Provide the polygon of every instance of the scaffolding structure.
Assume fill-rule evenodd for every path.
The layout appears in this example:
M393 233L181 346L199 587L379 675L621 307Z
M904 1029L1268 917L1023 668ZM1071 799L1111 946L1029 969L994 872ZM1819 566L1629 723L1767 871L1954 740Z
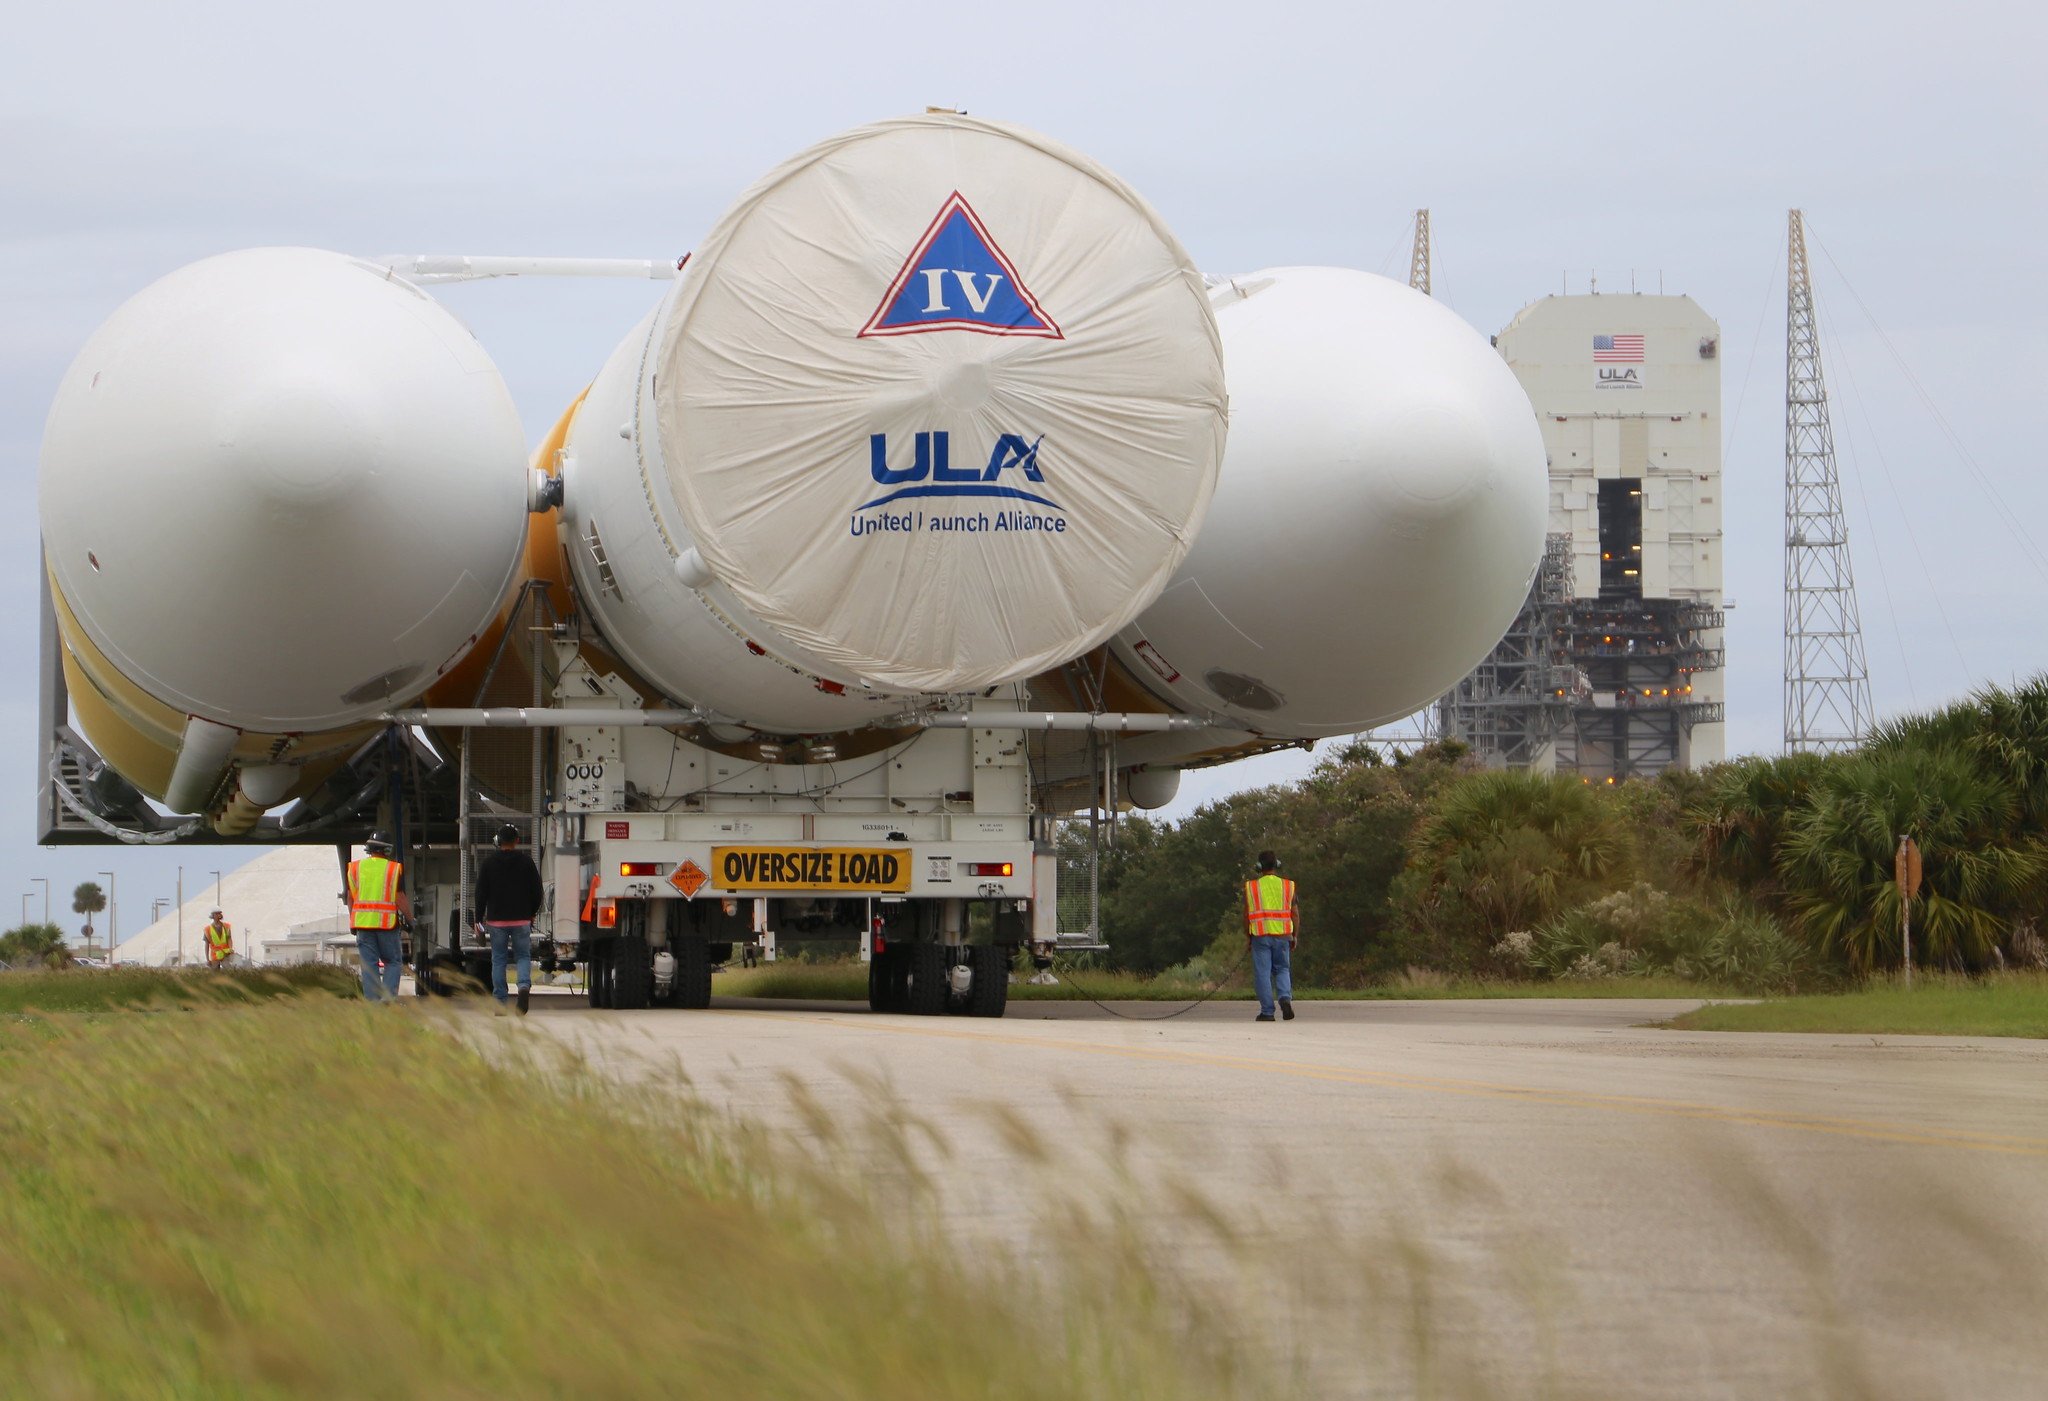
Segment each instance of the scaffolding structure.
M1573 629L1571 537L1554 533L1547 536L1545 551L1522 608L1489 655L1437 703L1437 733L1463 741L1487 766L1512 768L1549 767L1556 738L1568 726L1574 706L1590 699L1590 681L1574 663L1567 641Z
M1571 536L1552 533L1524 605L1494 651L1437 703L1438 730L1469 745L1477 759L1491 767L1544 769L1595 776L1609 782L1649 776L1684 762L1683 738L1694 726L1725 720L1725 703L1695 695L1694 676L1722 668L1725 654L1717 639L1726 621L1722 611L1697 601L1617 595L1590 599L1571 597Z
M1722 610L1688 599L1612 596L1571 601L1553 645L1570 659L1585 689L1572 703L1569 722L1559 729L1554 756L1557 771L1599 775L1609 782L1649 776L1685 763L1684 736L1695 726L1725 719L1725 703L1695 696L1694 676L1722 668L1724 652L1716 640L1726 622Z
M1784 751L1834 753L1857 745L1871 724L1872 703L1827 402L1801 210L1793 209L1788 222L1786 445L1784 567Z

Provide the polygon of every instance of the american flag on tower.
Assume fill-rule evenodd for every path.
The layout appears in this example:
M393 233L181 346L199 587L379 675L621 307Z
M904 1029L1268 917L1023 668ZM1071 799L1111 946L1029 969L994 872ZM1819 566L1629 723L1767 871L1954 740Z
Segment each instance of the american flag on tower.
M1593 337L1593 363L1642 363L1644 359L1644 334L1629 334L1597 335Z

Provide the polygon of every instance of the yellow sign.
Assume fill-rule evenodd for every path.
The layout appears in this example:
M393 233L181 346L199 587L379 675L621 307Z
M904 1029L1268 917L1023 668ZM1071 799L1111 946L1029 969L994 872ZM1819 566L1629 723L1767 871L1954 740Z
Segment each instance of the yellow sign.
M717 847L712 850L713 883L726 890L835 891L897 893L909 890L911 874L911 849L907 846L890 849L792 847Z

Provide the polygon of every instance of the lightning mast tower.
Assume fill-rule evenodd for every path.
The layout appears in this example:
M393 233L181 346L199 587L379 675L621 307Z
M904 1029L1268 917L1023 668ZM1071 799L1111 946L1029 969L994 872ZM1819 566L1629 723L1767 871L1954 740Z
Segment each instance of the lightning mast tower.
M1409 286L1427 296L1432 295L1430 256L1431 252L1430 215L1429 210L1425 208L1416 210L1414 239L1409 280Z
M1821 362L1801 210L1789 211L1784 580L1784 749L1788 752L1835 752L1855 747L1869 727L1873 711Z

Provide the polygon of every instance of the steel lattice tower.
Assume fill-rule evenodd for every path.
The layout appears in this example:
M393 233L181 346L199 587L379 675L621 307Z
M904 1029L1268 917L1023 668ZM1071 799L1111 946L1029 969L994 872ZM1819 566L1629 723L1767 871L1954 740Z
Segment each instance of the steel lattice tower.
M1417 209L1415 216L1415 228L1409 279L1410 287L1427 295L1432 295L1431 279L1430 216L1429 209Z
M1801 210L1789 213L1784 581L1784 750L1832 753L1856 746L1867 731L1873 710L1825 390Z

